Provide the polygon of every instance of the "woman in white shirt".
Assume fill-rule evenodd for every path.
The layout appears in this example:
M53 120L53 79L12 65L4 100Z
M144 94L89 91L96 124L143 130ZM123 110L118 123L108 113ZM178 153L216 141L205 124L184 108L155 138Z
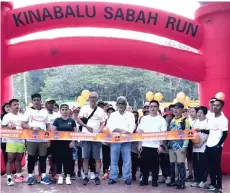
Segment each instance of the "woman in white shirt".
M207 143L208 136L207 134L200 132L196 133L199 135L200 139L200 143L198 144L194 144L193 147L193 165L195 182L190 186L195 187L203 188L205 185L206 180L207 182L207 174L206 176L207 171L205 155L206 141ZM205 106L200 106L197 110L197 118L198 118L194 124L193 128L203 130L207 130L208 128L208 120L206 117L208 110Z

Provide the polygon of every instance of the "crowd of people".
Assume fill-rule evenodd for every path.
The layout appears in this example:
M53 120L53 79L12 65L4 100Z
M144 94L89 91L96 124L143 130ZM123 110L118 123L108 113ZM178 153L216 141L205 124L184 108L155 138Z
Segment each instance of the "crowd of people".
M35 180L35 166L38 165L38 174L37 181L43 184L49 184L54 183L61 184L65 183L69 185L77 176L82 178L82 184L86 185L93 179L96 185L100 184L100 173L102 165L103 167L103 179L108 179L108 184L112 185L116 183L118 178L123 177L125 185L131 185L132 181L137 181L137 171L140 170L140 186L145 186L151 183L153 187L157 187L159 183L164 183L170 187L175 187L178 189L186 189L185 182L191 182L191 186L220 192L222 191L222 183L221 160L222 150L228 131L228 120L222 111L225 102L214 97L210 101L210 109L204 106L192 107L185 109L183 104L179 102L168 107L161 113L159 102L155 100L145 103L143 107L143 115L141 118L137 111L133 111L128 105L126 97L118 97L116 104L117 108L102 102L98 102L98 93L92 92L89 97L89 105L72 109L66 104L59 105L53 100L47 100L43 108L41 94L33 94L31 98L33 106L29 108L23 113L21 113L19 100L13 99L2 106L2 112L1 121L2 129L20 129L81 132L88 133L101 133L106 127L111 133L123 134L172 131L177 130L181 131L186 130L195 129L200 140L198 144L186 139L162 141L156 140L148 141L117 143L104 143L92 141L76 141L58 140L46 141L42 140L2 139L1 146L3 152L6 165L7 179L7 185L12 186L16 182L27 182L28 186L34 184ZM23 176L21 162L26 151L27 158L27 164L28 180ZM52 174L52 178L47 175L46 171L47 163L46 165L47 158L49 161L49 173ZM12 165L15 164L16 174L12 175ZM160 169L162 174L162 178L158 178ZM187 177L187 167L189 172Z

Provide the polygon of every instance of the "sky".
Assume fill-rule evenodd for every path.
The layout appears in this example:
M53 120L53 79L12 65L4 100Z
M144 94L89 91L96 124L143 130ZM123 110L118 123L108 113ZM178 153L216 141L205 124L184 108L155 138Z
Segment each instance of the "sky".
M163 45L167 39L162 37L157 36L150 34L125 30L112 29L100 28L66 28L64 29L57 29L41 32L31 34L21 37L10 40L11 44L13 44L24 41L32 40L37 39L49 39L61 37L78 36L115 37L120 38L133 39L150 42L159 44ZM155 8L187 17L193 19L194 17L195 10L199 7L199 3L195 0L100 0L100 2L116 2L130 4L140 5ZM14 8L18 8L36 4L51 2L56 2L61 0L14 0ZM86 2L88 1L95 2L95 0L75 0L73 2L82 1ZM73 1L73 0L68 0L68 2ZM62 0L63 3L66 0Z

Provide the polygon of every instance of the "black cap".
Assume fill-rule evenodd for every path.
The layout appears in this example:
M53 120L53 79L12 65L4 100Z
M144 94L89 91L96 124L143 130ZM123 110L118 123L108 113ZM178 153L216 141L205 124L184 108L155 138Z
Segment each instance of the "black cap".
M115 108L114 110L113 106L109 106L108 110L107 108L107 114L109 110L113 110L115 113Z
M175 107L179 108L184 109L184 105L182 103L178 102L174 104L174 108Z

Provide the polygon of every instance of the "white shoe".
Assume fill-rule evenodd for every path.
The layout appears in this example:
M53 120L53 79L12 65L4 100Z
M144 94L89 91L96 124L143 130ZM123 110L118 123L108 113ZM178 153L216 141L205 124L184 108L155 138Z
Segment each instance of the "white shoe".
M151 182L152 180L152 176L149 176L148 181Z
M84 172L81 172L82 179L86 178L85 177L85 176Z
M10 186L14 186L14 182L13 182L12 178L8 178L7 181L7 185Z
M195 182L192 184L191 183L191 187L198 187L199 183Z
M66 183L67 185L71 185L71 182L70 177L66 177Z
M59 176L57 184L61 185L62 183L63 185L63 177L61 176Z
M91 172L90 179L93 180L95 179L95 175L94 172Z
M165 181L166 184L170 184L171 183L171 179L172 178L168 177L167 178Z
M205 183L204 182L200 182L198 186L200 188L204 188L205 187Z

